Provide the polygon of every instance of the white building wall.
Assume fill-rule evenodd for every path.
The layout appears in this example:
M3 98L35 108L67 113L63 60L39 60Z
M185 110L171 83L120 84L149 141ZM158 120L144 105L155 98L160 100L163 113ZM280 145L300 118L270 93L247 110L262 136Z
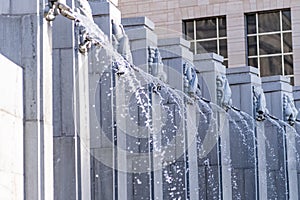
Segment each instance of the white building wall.
M2 55L0 53L0 92L1 96L0 101L0 169L0 199L7 200L20 200L24 199L24 190L23 183L24 179L23 160L23 88L23 69Z

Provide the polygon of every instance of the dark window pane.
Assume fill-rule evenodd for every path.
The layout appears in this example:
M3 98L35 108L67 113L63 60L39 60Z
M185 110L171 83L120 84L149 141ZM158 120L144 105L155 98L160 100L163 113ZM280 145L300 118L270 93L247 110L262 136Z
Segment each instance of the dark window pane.
M198 54L203 53L212 52L217 53L217 41L215 40L211 41L207 41L201 42L197 42L197 52Z
M264 13L262 13L258 14L258 21L259 33L269 32L280 31L280 17L279 10L278 12Z
M252 37L248 37L248 56L253 56L257 55L257 37L255 36L250 36Z
M191 42L190 45L190 51L191 51L195 54L196 53L195 50L196 52L195 46L195 42Z
M284 53L291 52L292 52L292 33L284 33L283 36L283 45Z
M293 75L293 56L291 55L287 55L285 56L284 57L284 71L285 75Z
M252 34L256 33L256 15L254 14L250 14L252 15L247 15L246 20L247 18L247 32L248 34Z
M227 49L227 39L224 39L219 41L219 45L220 55L221 55L225 58L229 57L228 56Z
M214 19L208 19L200 20L196 22L196 38L199 39L212 38L216 38L217 36L216 21L215 17Z
M256 58L249 58L248 61L248 65L254 67L256 67L257 69L258 65L258 59Z
M289 11L283 11L282 14L282 26L283 30L291 30L291 12Z
M188 21L190 22L185 22L185 36L187 40L193 40L194 38L194 22L192 21Z
M220 18L219 19L219 37L225 37L227 36L226 23L226 17L222 17Z
M261 76L267 76L278 75L282 75L282 61L281 56L277 56L273 57L268 57L260 58L260 68Z
M261 55L272 54L281 53L281 43L280 34L273 34L271 35L267 35L259 36L260 54Z

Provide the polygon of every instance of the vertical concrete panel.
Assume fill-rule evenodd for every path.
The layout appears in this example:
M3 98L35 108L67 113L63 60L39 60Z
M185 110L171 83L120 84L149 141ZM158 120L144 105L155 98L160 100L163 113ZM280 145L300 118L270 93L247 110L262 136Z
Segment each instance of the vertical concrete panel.
M24 132L23 125L23 72L22 68L18 66L0 54L0 90L1 94L5 94L5 98L1 98L0 103L0 175L0 190L1 198L19 200L24 199L24 167L23 156L24 154L23 147Z

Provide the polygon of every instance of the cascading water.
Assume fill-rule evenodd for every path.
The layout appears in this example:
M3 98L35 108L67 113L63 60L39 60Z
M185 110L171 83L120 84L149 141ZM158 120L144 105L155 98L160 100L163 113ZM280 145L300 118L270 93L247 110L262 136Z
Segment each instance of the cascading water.
M90 57L94 57L100 71L101 85L109 81L110 89L100 88L99 91L111 98L113 110L112 119L110 130L113 136L108 137L115 151L112 155L113 165L106 165L115 169L115 183L120 178L119 174L128 173L127 184L132 184L133 193L142 199L153 199L154 171L162 170L161 176L165 199L189 199L190 191L195 188L189 188L190 163L194 160L198 161L198 167L199 186L200 196L212 199L222 199L222 193L222 160L228 164L228 172L231 176L233 199L243 199L241 192L245 186L240 181L242 173L238 171L250 165L252 178L257 175L256 168L257 162L255 145L257 141L254 119L246 113L232 108L226 113L224 109L195 95L194 96L173 88L158 78L138 68L117 52L106 35L90 18L76 12L72 12L71 18L75 20L78 27L83 28L85 35L85 41L93 44L94 50L87 54ZM259 132L265 138L268 162L277 162L277 153L270 140L270 131L267 135ZM274 198L282 197L277 193L273 175L276 169L272 169L273 164L267 163L268 182ZM282 127L286 125L267 116L266 122L261 122L267 127L269 123L277 129L274 133L286 138L286 132ZM237 143L221 143L222 133L227 131L230 133L230 137L236 137L240 139ZM236 158L232 159L232 154L224 154L222 150L228 148L227 144L232 150L239 149L239 153L234 152L235 156L240 155L246 155L247 159L241 161ZM195 140L198 157L189 157L189 147ZM194 119L187 109L190 105L194 106L196 114L196 126L189 126ZM278 171L277 178L284 181L287 177L286 170L283 165ZM130 164L119 162L130 158L134 160ZM188 140L191 133L195 134L192 141ZM229 128L223 130L224 126L229 121ZM156 110L160 110L161 115L155 115ZM124 154L119 153L118 147L123 150ZM143 191L149 192L144 198ZM190 131L185 130L186 127L192 127ZM104 105L100 104L101 109L105 110ZM226 120L220 120L224 114ZM142 154L141 159L134 159ZM125 139L124 145L120 140ZM125 104L118 105L119 101ZM159 120L153 118L159 116ZM100 123L103 127L105 122ZM105 133L103 137L110 134ZM122 99L117 102L117 98Z

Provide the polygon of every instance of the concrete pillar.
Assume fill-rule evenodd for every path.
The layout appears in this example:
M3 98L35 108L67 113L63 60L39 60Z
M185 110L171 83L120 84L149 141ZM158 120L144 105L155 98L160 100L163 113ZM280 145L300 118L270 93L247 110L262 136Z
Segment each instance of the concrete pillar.
M127 182L133 184L133 199L139 199L143 198L148 199L154 198L155 199L162 199L162 173L161 169L154 169L154 166L160 166L163 164L157 159L160 157L155 157L158 153L156 148L152 147L156 144L161 143L160 126L161 122L154 120L161 118L159 103L158 99L155 98L155 94L151 94L151 90L147 89L145 102L147 98L152 102L152 106L147 108L147 109L151 110L151 118L153 130L142 130L145 127L141 127L142 135L147 137L145 138L131 137L131 144L134 146L139 143L139 153L148 153L147 158L149 161L149 166L144 166L150 170L142 170L144 172L132 173ZM150 49L153 49L157 47L157 37L154 31L154 23L146 17L139 17L135 18L122 18L122 24L128 37L129 37L133 61L134 64L137 68L142 70L147 73L151 73L150 65L149 61L150 57ZM151 88L152 83L144 80L143 76L137 76L142 85L147 88ZM141 126L145 125L146 118L141 115L139 123ZM137 168L136 164L140 164L139 162L132 162L132 168ZM142 184L135 182L137 178ZM136 158L131 159L134 161ZM155 136L154 134L160 134ZM154 197L150 196L154 195Z
M214 174L213 184L209 184L205 183L199 186L204 190L203 194L207 194L208 198L214 198L216 197L226 199L232 199L232 186L230 168L230 151L229 122L222 104L219 100L218 93L219 88L217 82L219 80L224 80L226 71L225 66L222 65L223 57L213 53L209 53L205 54L199 54L194 56L194 63L199 73L199 83L203 97L212 102L213 116L215 123L210 126L209 131L200 131L199 136L203 145L204 152L200 152L197 154L202 155L199 159L199 166L200 172L205 171ZM206 178L212 175L206 174ZM213 105L219 105L221 108L217 107ZM222 93L226 92L225 89ZM205 144L211 144L208 146Z
M267 148L267 171L268 175L267 179L268 189L268 198L298 199L297 177L296 164L296 160L295 129L287 123L291 123L290 118L294 113L289 111L291 107L294 103L292 95L292 86L289 84L290 80L282 76L273 76L271 77L263 77L262 79L264 92L266 96L267 104L270 114L278 118L277 122L272 121L272 124L267 125L268 127L265 132L267 140L271 144ZM274 132L277 132L277 137L274 137ZM284 120L286 123L282 123Z
M175 149L168 152L169 153L164 156L176 159L171 162L170 168L166 167L164 169L164 198L199 199L198 171L196 141L196 108L197 103L194 101L191 102L187 101L177 104L171 101L177 101L173 97L169 97L168 104L175 106L173 116L175 120L177 118L176 109L182 110L178 113L180 113L176 133L176 142ZM189 49L190 43L181 38L172 38L170 39L165 39L159 40L158 44L166 71L168 79L167 81L171 88L175 88L176 90L184 92L185 90L184 69L184 65L192 62L193 56ZM172 182L168 185L168 176L173 178ZM185 99L183 95L179 94L183 100Z
M233 171L237 178L237 191L241 196L242 199L267 199L266 170L266 152L264 130L264 123L254 119L258 118L257 113L257 107L260 102L258 99L256 103L253 96L255 91L262 90L261 81L259 76L259 72L257 68L246 66L248 67L227 68L227 76L232 92L233 97L232 101L233 106L245 112L249 115L250 119L245 118L247 125L243 124L241 126L242 132L236 133L233 129L231 136L231 155ZM240 118L236 123L240 124ZM239 152L235 150L239 148ZM261 113L264 115L268 113ZM263 96L263 93L259 94Z
M298 196L300 196L300 155L300 138L298 137L296 137L296 148L297 164L296 162L297 171L298 189ZM293 95L296 108L299 109L300 107L300 86L294 86L293 91ZM300 125L299 121L300 115L298 115L297 118L297 120L295 124L295 128L298 134L299 132L300 134Z
M119 136L116 142L117 132L115 126L117 122L116 115L116 98L114 95L118 93L116 90L112 90L116 84L114 75L112 68L112 55L104 50L97 47L93 47L89 52L89 95L90 107L91 153L91 187L92 199L127 199L127 187L126 174L120 174L124 172L118 171L118 165L122 165L126 166L126 162L122 164L118 162L120 155L117 155L117 145L121 145L121 141L126 147L126 138ZM117 23L121 23L121 13L112 2L98 0L89 2L92 9L93 17L94 21L103 32L112 40L112 20ZM125 93L118 88L120 95Z
M88 199L91 197L90 176L90 146L89 115L88 76L88 63L87 56L78 52L79 40L79 31L75 26L74 22L61 16L57 16L53 23L53 83L54 81L53 97L55 105L54 112L54 165L54 189L55 199ZM67 0L65 3L72 8L78 7L77 1Z
M24 199L53 199L53 146L52 137L53 133L52 120L53 105L51 92L52 90L52 76L51 45L52 41L51 34L51 24L46 21L43 17L43 12L45 5L44 0L38 0L34 1L8 1L4 2L0 13L2 33L0 35L0 53L10 59L18 65L24 68L24 83L23 87L24 95L24 167L24 193Z

